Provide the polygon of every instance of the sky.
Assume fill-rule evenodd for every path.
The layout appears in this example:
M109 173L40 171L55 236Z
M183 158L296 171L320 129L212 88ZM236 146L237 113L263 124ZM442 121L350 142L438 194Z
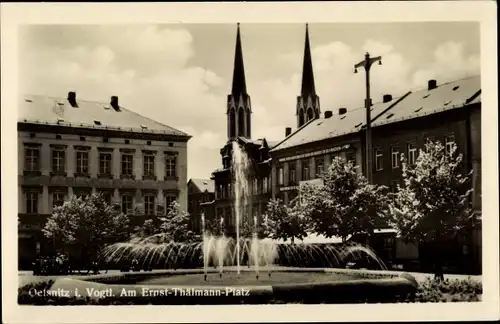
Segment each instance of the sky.
M193 136L188 143L188 178L210 178L212 171L221 167L220 149L227 142L226 101L231 88L236 32L236 24L163 24L159 25L32 25L21 27L19 35L19 88L21 93L65 97L68 91L75 91L80 99L108 102L112 95L119 96L120 105L183 131ZM373 102L381 101L383 93L397 97L408 91L425 87L428 79L436 79L440 83L478 74L480 70L479 24L472 22L424 22L418 23L349 23L308 24L316 86L322 111L331 110L335 113L340 107L355 109L363 106L365 93L364 72L353 74L353 65L362 60L367 51L373 56L382 56L382 65L371 68L371 94ZM252 104L252 137L278 141L283 140L286 126L296 130L296 98L300 91L305 32L305 24L240 24L247 88Z

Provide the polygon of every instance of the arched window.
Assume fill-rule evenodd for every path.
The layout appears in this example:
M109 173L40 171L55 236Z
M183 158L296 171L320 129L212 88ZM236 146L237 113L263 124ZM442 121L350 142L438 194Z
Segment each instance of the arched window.
M313 120L314 115L313 117L313 112L312 108L309 108L307 112L307 121L311 120L312 118Z
M304 111L301 109L299 113L299 127L301 127L304 123Z
M247 134L246 134L250 139L251 135L251 113L249 109L248 108L246 115L246 126Z
M238 112L238 136L245 136L244 132L245 116L243 108L240 108Z
M230 114L230 123L229 128L230 126L230 136L231 138L236 136L236 127L235 114L235 110L233 109L231 109Z

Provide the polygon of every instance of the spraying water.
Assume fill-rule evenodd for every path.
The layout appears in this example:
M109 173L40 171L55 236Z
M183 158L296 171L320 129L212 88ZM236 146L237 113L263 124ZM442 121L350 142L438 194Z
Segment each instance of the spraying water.
M233 140L232 145L232 194L234 198L235 223L236 239L224 236L224 217L220 219L218 231L221 235L215 235L207 231L205 215L201 213L202 241L189 243L173 242L164 235L158 234L124 243L113 244L105 249L102 257L108 262L134 258L139 259L149 267L156 267L160 266L173 268L192 267L199 259L203 264L205 280L210 266L214 267L222 280L224 266L235 266L238 276L241 270L241 260L246 259L249 266L253 265L257 280L259 276L260 265L266 268L269 278L276 260L280 265L291 266L310 266L343 267L344 260L351 256L359 258L363 256L375 261L381 269L386 269L385 264L369 248L355 244L341 247L326 245L322 246L313 244L295 244L291 245L268 239L258 239L258 221L256 216L253 217L253 232L250 239L240 239L240 226L243 219L249 219L248 205L251 201L249 186L250 163L246 152ZM266 214L263 225L267 233L268 221Z
M239 229L241 220L245 217L249 199L249 184L248 177L250 164L247 155L236 141L232 141L232 174L234 186L234 204L236 232L236 259L237 263L236 265L238 275L240 272L240 233Z

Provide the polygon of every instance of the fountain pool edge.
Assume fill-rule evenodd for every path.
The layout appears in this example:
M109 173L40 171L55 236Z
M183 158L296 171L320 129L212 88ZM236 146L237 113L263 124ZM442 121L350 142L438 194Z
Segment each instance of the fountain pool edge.
M71 297L75 297L76 290L80 296L100 300L99 304L108 304L115 300L136 304L181 305L194 304L266 304L278 301L284 303L294 302L305 303L352 303L375 302L393 302L411 300L417 289L416 279L407 272L399 275L392 273L385 274L377 273L373 274L363 270L333 269L290 269L296 271L353 273L366 276L360 279L339 281L325 281L310 283L296 283L278 284L221 286L199 285L186 286L158 285L142 285L136 282L142 279L168 275L197 274L202 274L204 269L191 269L187 270L167 270L150 273L126 273L118 275L96 275L81 279L73 278L65 278L57 279L50 289L55 290L59 289L69 291ZM209 295L213 291L220 291L220 295ZM204 290L208 295L195 296L196 292L203 294ZM100 295L96 292L107 292L107 296ZM94 293L89 296L89 290ZM124 290L129 295L123 295ZM170 291L170 295L166 293L161 292ZM180 291L185 291L183 296ZM177 289L179 293L173 293Z

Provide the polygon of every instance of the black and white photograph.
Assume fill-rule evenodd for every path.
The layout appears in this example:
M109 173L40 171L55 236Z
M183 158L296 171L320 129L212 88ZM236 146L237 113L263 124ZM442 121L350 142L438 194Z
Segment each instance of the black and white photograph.
M171 11L173 4L149 4L142 20L134 19L131 4L107 4L108 9L90 4L42 5L39 16L26 4L25 13L14 5L2 6L2 20L7 8L22 18L10 18L9 55L2 49L2 97L9 91L9 97L2 101L2 216L3 272L9 267L9 290L2 290L16 308L15 323L47 321L39 312L62 312L57 321L70 322L86 318L85 309L114 310L93 321L147 320L167 307L205 305L239 319L237 307L250 316L265 305L285 313L297 307L336 307L354 321L367 306L384 316L404 306L389 318L403 320L426 314L442 320L441 311L471 307L469 317L498 318L498 248L497 100L495 46L489 46L485 33L496 43L496 15L485 14L495 6L463 2L443 2L434 13L422 9L431 19L415 19L419 3L408 4L413 19L394 19L403 4L388 5L387 18L370 19L370 5L374 15L386 10L361 2L363 18L356 16L353 2L324 13L319 3L318 16L290 5L296 15L266 11L265 4L229 4L224 15L212 4L194 4ZM228 321L213 315L204 317L198 308L198 320ZM338 321L325 309L322 319ZM8 41L4 30L1 47ZM115 9L116 17L107 19Z

